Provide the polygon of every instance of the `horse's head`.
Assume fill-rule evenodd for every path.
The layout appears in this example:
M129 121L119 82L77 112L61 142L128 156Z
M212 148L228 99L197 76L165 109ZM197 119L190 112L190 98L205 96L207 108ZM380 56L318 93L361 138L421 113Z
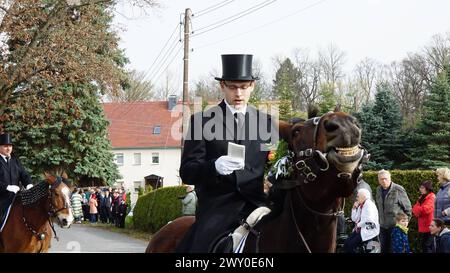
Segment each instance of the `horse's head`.
M67 179L67 175L65 173L61 176L63 177L52 174L45 172L45 180L49 185L50 191L49 198L50 202L49 204L50 206L49 211L52 216L57 218L59 225L63 228L68 228L72 223L74 219L71 208L70 203L70 190L68 186L63 182L63 179Z
M300 184L310 184L312 188L319 189L313 194L333 195L337 197L345 197L350 195L356 187L361 171L360 165L365 154L365 150L361 148L360 144L361 140L361 130L356 119L352 116L343 112L336 111L327 113L320 117L314 117L310 115L308 121L298 120L292 124L280 123L280 130L282 138L288 141L290 148L293 152L293 167L296 177L300 182ZM317 198L321 196L314 196Z

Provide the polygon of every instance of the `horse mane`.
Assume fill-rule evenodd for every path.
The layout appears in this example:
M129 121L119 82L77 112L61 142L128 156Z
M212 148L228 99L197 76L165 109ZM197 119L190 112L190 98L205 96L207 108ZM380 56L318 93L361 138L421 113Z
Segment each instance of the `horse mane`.
M312 105L308 106L308 119L310 119L318 116L319 112L319 109L317 105Z
M20 191L17 196L21 199L23 205L27 206L30 205L34 204L43 198L48 196L48 184L44 181L42 181L35 185L30 189L28 190Z

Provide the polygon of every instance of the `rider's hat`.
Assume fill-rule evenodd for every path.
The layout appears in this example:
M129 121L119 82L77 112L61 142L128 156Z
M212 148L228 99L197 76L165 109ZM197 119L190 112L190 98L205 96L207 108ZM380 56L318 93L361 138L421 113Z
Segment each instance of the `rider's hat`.
M253 55L243 54L227 54L225 55L221 55L222 63L222 77L215 77L216 80L221 81L249 81L258 80L259 78L252 75L252 61Z
M8 133L4 133L0 135L0 145L12 145L12 136Z

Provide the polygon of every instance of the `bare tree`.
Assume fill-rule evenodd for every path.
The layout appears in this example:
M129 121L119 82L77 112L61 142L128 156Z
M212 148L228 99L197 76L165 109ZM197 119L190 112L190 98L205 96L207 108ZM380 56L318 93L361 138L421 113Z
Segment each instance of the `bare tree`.
M181 91L177 89L178 84L176 80L175 81L175 76L173 72L169 70L167 70L164 75L162 82L156 90L156 93L154 97L157 100L167 100L170 95L175 95L179 96L181 93Z
M345 76L343 70L343 66L345 63L345 53L331 43L324 49L319 50L319 62L321 69L321 85L326 85L332 88L333 92L336 89L338 81L342 79Z
M298 84L299 89L298 92L299 98L298 98L300 105L299 110L306 111L311 105L315 104L317 99L319 95L319 87L321 72L321 66L318 61L310 60L309 51L305 49L295 49L294 52L294 56L295 64L298 69L299 73Z
M144 101L148 101L153 100L154 96L153 86L151 82L146 80L145 72L133 70L128 72L129 78L129 84L122 89L115 93L108 93L108 97L109 101L118 102L127 102Z
M431 44L425 47L424 50L425 57L427 61L435 70L433 74L437 75L441 71L443 70L444 66L450 64L450 32L448 32L445 37L442 35L433 35Z
M400 105L402 114L408 127L414 126L420 116L422 109L423 100L427 90L426 82L420 73L417 73L418 67L421 67L419 55L418 54L409 56L399 63L395 62L392 63L390 69L390 82L393 88L393 91Z
M379 64L374 60L369 58L365 58L357 64L354 70L356 83L362 93L360 97L361 101L357 103L360 104L356 107L359 108L359 105L365 104L369 102L373 97L376 85L376 81Z

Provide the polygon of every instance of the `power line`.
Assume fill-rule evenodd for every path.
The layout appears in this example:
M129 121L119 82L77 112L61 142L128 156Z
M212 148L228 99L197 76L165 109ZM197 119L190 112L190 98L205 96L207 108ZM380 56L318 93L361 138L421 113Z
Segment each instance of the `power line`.
M243 11L233 15L221 20L215 22L207 26L197 29L197 31L205 29L207 29L198 33L193 33L192 37L195 37L215 29L232 22L245 16L255 12L258 10L263 8L277 1L278 0L267 0L263 2L262 2Z
M218 9L235 1L233 0L226 0L219 3L204 9L191 15L194 16L197 18L205 14L209 13Z
M148 79L150 79L150 81L155 83L157 82L151 81L151 80L155 78L155 77L159 72L166 62L172 55L171 55L179 44L181 42L178 40L174 40L174 41L167 52L164 55L161 60L158 64L153 72L149 75Z
M175 33L182 23L180 21L176 26L169 38L167 40L163 47L160 51L159 53L151 65L147 70L145 73L143 78L145 79L147 75L154 67L157 61L161 55L164 51L167 46Z
M168 68L171 65L175 58L176 58L183 47L180 46L178 50L175 54L171 60L167 65L163 71L159 74L155 81L156 83L162 75Z
M267 23L254 28L248 31L237 34L224 39L219 40L214 42L202 45L195 48L198 49L208 47L219 43L225 41L247 34L265 27L272 24L276 23L285 19L293 16L301 12L310 9L328 0L321 0L319 1L314 3L310 5L300 9L292 13L278 18L278 19L271 21Z

